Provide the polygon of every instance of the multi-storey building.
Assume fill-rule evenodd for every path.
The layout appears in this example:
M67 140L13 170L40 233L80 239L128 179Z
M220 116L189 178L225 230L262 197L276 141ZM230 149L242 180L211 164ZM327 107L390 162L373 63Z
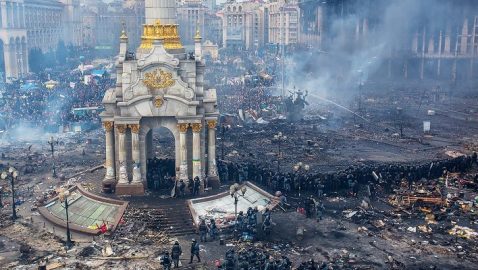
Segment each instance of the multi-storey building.
M297 2L291 2L283 0L276 0L278 1L271 2L267 4L268 12L268 39L269 43L284 45L291 45L298 44L300 40L300 31L299 26L300 10Z
M112 2L106 3L102 1L94 0L87 0L82 7L81 15L82 25L82 45L95 48L98 52L105 51L110 54L115 51L118 44L115 43L115 38L121 31L124 26L127 30L130 38L130 46L134 47L139 44L142 34L142 26L145 22L144 4L144 0L133 0L127 1L117 0Z
M223 26L223 47L231 47L240 48L248 50L264 45L264 11L259 2L237 2L233 0L225 3L219 14L222 18Z
M205 19L208 8L204 5L202 1L192 0L186 0L177 6L177 14L180 34L185 45L192 45L194 42L194 38L196 30L200 30L201 34L205 32Z
M33 48L38 48L44 51L54 50L57 46L59 41L62 40L67 44L71 43L75 45L79 45L80 37L79 13L78 12L79 4L78 0L64 0L60 1L50 0L4 0L0 2L0 37L3 51L2 55L3 59L1 66L1 70L5 73L5 78L16 78L20 77L28 72L28 51Z

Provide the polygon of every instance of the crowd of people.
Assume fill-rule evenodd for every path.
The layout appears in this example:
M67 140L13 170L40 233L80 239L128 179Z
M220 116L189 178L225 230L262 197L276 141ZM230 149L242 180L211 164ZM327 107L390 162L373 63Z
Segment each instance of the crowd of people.
M58 127L73 122L85 120L99 120L98 115L99 111L97 109L95 113L87 112L80 114L73 113L73 108L93 107L100 106L103 97L106 90L114 85L114 81L107 78L99 78L86 85L82 82L79 74L59 74L55 75L56 85L49 89L39 80L19 82L5 85L5 89L2 95L0 111L1 121L5 129L15 127L15 125L26 122L33 126L42 128L52 126Z
M270 254L266 251L262 249L256 248L250 248L248 249L242 249L236 253L235 249L230 249L226 251L224 262L216 261L216 265L218 269L233 270L237 269L244 270L287 270L292 269L292 263L288 257L284 256L276 259Z
M271 253L261 248L256 248L250 247L248 248L242 248L237 252L232 248L227 250L223 260L219 259L215 260L215 266L217 269L228 270L289 270L293 269L293 263L287 256L283 255L279 257L275 256ZM181 247L178 241L175 241L170 251L164 251L160 258L161 264L165 270L169 270L173 267L177 269L180 265L180 259L183 252ZM312 259L301 263L294 269L301 270L322 270L329 269L327 263L317 263ZM198 263L201 263L200 254L200 248L197 240L193 239L191 243L189 264L193 263L195 257Z
M453 158L426 163L412 165L392 164L351 166L341 171L326 173L312 173L302 169L292 172L280 172L269 167L264 167L252 162L239 164L221 160L218 163L218 171L220 179L224 182L228 181L233 182L241 183L246 180L255 182L273 191L280 191L286 194L290 194L315 195L320 198L324 193L340 192L342 191L349 192L356 196L361 186L365 186L372 193L379 187L383 188L385 192L390 193L395 185L398 185L402 179L406 179L410 184L425 179L434 179L442 176L444 171L453 172L461 172L471 167L472 164L477 162L477 153L471 155L464 155ZM478 182L478 178L474 180Z

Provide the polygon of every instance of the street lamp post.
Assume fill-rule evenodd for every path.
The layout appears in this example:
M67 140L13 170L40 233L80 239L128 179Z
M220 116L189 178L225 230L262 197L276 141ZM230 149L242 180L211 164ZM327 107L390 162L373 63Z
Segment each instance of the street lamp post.
M15 194L14 183L18 176L18 172L14 167L10 167L8 170L1 173L1 179L4 180L10 180L11 187L12 191L12 219L15 220L17 219L16 209L15 200Z
M70 249L72 245L70 228L69 225L69 214L68 210L69 206L68 200L69 192L68 190L61 190L59 194L59 198L60 202L64 203L64 207L66 212L66 248L69 249Z
M230 196L234 198L235 212L235 220L237 224L237 206L239 198L240 197L244 197L245 194L247 190L246 186L241 188L239 184L236 183L236 184L230 186Z
M278 147L277 164L277 170L280 174L280 165L281 147L281 142L287 140L287 136L283 135L282 132L278 132L278 134L274 135L274 139L277 143L278 141Z
M297 164L293 166L293 169L295 173L299 173L303 171L306 173L310 170L310 166L307 164L303 164L302 162L298 162ZM299 197L301 197L301 184L302 184L299 180Z
M53 136L51 136L49 141L48 142L49 146L50 145L51 154L52 158L52 177L55 178L57 177L56 170L54 154L54 146L59 144L58 140L54 140Z

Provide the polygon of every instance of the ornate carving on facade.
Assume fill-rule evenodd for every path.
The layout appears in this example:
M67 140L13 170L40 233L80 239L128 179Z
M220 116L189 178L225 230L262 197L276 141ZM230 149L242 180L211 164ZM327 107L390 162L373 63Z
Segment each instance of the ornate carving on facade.
M210 120L206 123L208 124L208 128L211 129L215 129L217 125L217 121L215 120Z
M164 102L163 97L159 96L155 97L154 101L154 105L156 108L160 108L163 104Z
M187 130L189 126L189 124L187 123L180 123L179 125L178 123L178 127L180 131L180 132L184 133L188 131Z
M111 121L105 121L104 123L103 121L103 126L106 132L108 132L112 131L114 123Z
M201 131L202 125L201 123L194 123L192 124L191 124L193 132L197 133Z
M127 126L128 125L122 124L116 124L115 127L118 131L121 134L125 134Z
M172 77L172 73L164 71L160 69L156 69L155 71L145 73L144 83L150 90L167 88L172 86L176 83L175 82Z
M181 43L177 24L161 24L158 19L155 24L147 24L143 26L143 34L141 43L140 48L147 49L151 49L153 44L153 40L162 40L165 49L179 49L183 48Z
M138 124L132 124L128 125L131 130L132 133L138 134L140 129L140 125Z

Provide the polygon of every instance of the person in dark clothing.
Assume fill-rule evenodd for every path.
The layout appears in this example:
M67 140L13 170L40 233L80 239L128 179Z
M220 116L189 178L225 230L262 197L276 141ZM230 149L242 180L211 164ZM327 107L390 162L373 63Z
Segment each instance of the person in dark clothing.
M310 197L306 199L305 204L306 217L308 218L312 218L314 209L315 209L315 203L312 197Z
M166 251L163 256L161 261L161 265L162 265L164 270L169 270L171 266L171 260L169 256L169 253Z
M181 246L180 246L178 241L175 241L175 242L172 248L171 253L172 260L174 264L174 266L176 269L179 265L179 260L182 253L182 251Z
M357 181L358 180L354 180L353 182L352 189L352 195L355 197L357 197L359 189L359 185Z
M214 219L212 219L210 220L209 235L212 240L215 240L216 238L217 233L218 229Z
M178 185L179 193L179 197L184 197L185 195L185 186L186 186L183 180L181 179L180 178Z
M194 261L193 260L194 256L196 256L198 260L198 262L201 262L200 258L200 254L199 243L194 239L192 240L191 249L191 253L189 265L190 264Z
M208 227L204 219L200 221L199 228L200 240L201 242L205 242L207 241L207 237Z
M194 179L193 188L193 194L194 196L199 195L200 185L200 180L198 176L197 175Z
M188 180L188 186L189 192L192 196L194 187L194 182L190 177Z
M226 258L225 269L228 270L233 270L236 268L235 255L235 251L233 249L231 249L227 251L226 252L225 260Z
M268 217L263 221L262 228L263 231L266 236L269 236L271 232L272 222L271 224L270 216Z

